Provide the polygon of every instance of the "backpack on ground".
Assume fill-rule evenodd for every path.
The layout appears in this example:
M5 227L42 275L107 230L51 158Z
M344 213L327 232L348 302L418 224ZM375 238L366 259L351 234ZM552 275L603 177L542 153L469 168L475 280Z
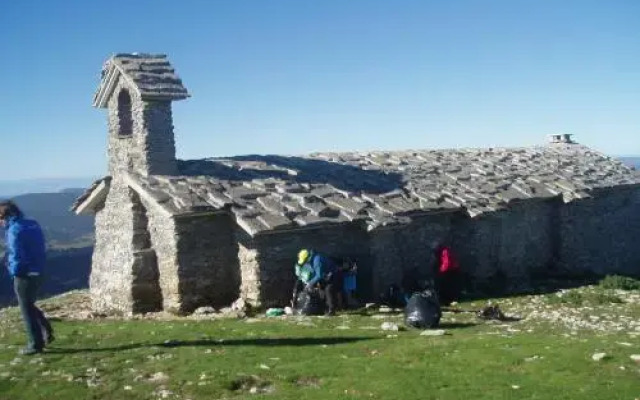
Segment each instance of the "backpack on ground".
M380 296L380 303L387 306L391 308L400 308L404 307L407 303L404 292L397 285L393 284L388 286L384 292Z
M325 303L318 289L314 289L309 291L305 290L301 291L298 295L295 302L294 313L297 315L304 315L308 316L313 315L321 315L324 313Z
M422 329L434 328L438 326L441 318L441 308L437 296L433 290L425 290L424 291L415 293L409 299L405 308L405 325L412 327Z

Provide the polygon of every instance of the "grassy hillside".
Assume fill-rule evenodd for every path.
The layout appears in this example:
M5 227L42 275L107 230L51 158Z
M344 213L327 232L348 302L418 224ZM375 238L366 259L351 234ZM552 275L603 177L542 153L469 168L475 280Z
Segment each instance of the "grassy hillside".
M632 399L640 397L640 341L640 292L608 291L601 288L585 288L551 294L497 300L506 313L523 318L513 322L480 320L470 312L444 312L441 329L445 332L409 330L382 330L383 322L402 326L402 315L375 309L332 317L293 317L226 319L200 317L178 318L161 314L126 320L99 319L77 320L73 316L87 316L85 295L76 293L44 303L46 311L56 317L57 340L46 353L31 358L17 357L16 352L24 341L16 309L0 312L0 399L245 399L250 398L295 399ZM485 303L464 303L461 310L475 309Z

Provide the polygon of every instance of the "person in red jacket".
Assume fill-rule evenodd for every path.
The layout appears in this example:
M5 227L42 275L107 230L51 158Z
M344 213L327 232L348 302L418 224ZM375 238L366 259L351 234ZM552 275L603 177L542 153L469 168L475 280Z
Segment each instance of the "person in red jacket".
M449 305L450 303L459 299L461 288L461 276L459 264L453 252L450 247L441 243L434 245L435 275L435 281L440 303L444 305Z

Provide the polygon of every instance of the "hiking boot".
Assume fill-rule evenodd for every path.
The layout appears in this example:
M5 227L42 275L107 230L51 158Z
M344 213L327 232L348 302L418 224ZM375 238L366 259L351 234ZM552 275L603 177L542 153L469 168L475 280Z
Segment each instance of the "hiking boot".
M28 356L37 354L42 353L43 350L41 349L30 347L25 347L19 351L19 355Z
M44 341L45 345L50 345L55 339L55 338L53 334L54 333L50 333L45 336Z

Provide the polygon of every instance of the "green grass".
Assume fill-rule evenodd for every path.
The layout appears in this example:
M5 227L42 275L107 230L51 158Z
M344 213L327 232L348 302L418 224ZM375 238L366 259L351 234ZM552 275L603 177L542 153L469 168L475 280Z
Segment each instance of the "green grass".
M628 356L640 353L640 340L633 327L613 333L581 329L576 335L557 323L527 319L509 323L477 320L472 313L445 313L442 327L448 334L441 336L421 336L417 330L380 331L383 321L402 322L401 315L368 315L348 314L330 318L260 318L244 320L130 320L54 321L58 339L48 353L33 357L17 357L16 353L24 339L16 309L0 313L0 399L214 399L219 398L326 399L632 399L640 397L640 366ZM616 315L640 320L640 310L637 303L601 304L589 314L606 313L609 307L616 307ZM497 301L506 313L524 310L534 302L532 296ZM608 357L601 361L592 361L594 352L606 352ZM541 307L563 307L540 300ZM478 307L476 303L460 305L463 309Z

